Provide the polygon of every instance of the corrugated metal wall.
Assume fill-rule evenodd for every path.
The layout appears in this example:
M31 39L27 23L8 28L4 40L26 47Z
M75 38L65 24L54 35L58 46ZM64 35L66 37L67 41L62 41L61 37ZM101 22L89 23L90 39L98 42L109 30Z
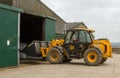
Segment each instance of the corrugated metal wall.
M56 33L55 35L56 39L64 39L65 35L65 34Z
M48 18L46 18L46 19L45 23L46 21L45 28L45 40L48 41L52 41L50 40L55 39L55 20Z
M15 12L9 10L3 9L0 8L0 67L14 66L17 65L18 61L17 57L18 53L17 55L18 52L17 49L18 45L17 47L18 37L18 14L19 13Z

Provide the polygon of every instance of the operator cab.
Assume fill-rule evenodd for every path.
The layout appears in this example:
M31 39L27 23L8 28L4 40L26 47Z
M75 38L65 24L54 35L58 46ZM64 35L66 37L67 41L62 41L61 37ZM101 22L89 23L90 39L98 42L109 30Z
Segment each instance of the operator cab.
M74 42L77 43L75 42L87 43L91 43L92 41L91 37L89 32L84 30L79 30L75 31L73 30L69 30L67 33L67 34L65 38L65 43L70 43Z
M70 58L81 58L82 56L77 56L81 54L82 55L81 53L83 53L86 48L91 44L93 40L93 36L91 35L91 31L90 31L87 29L71 29L73 30L68 30L64 40L66 40L64 42L64 46L67 52L70 52L68 53Z

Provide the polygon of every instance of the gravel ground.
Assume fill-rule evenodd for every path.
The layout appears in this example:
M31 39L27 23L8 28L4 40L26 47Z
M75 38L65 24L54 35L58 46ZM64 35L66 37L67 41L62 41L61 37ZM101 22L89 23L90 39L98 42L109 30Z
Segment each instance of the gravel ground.
M120 78L120 55L118 54L113 54L113 58L108 59L105 63L99 66L88 66L84 64L83 60L74 60L72 61L68 64L50 64L47 62L35 61L31 61L23 63L16 67L14 67L4 68L0 69L0 78Z

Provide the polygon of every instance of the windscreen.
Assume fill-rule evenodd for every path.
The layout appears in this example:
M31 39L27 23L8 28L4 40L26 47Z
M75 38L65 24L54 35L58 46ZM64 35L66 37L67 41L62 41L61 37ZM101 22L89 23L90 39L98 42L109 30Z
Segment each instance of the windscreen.
M87 43L91 43L91 39L90 34L86 31L79 31L79 41L82 42Z
M88 31L80 30L78 31L68 31L68 32L65 38L65 43L74 42L88 43L91 43L92 42L90 33Z

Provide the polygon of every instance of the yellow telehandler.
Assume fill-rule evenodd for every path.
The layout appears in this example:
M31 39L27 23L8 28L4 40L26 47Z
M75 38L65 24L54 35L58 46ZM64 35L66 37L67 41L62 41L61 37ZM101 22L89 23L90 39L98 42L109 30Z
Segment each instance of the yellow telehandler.
M48 46L44 47L39 46L39 51L35 52L41 56L43 57L41 58L48 58L46 59L50 62L48 63L55 64L66 63L71 61L73 59L81 59L83 58L85 63L88 65L92 66L96 66L101 64L105 62L108 58L108 57L112 57L112 49L110 41L107 39L99 39L95 40L93 34L92 34L94 31L90 29L86 28L75 28L68 30L66 34L64 39L53 39L53 40L49 42L44 42L48 44L46 45ZM24 50L23 50L24 53L28 51ZM27 45L27 48L31 46L30 44L28 47ZM29 51L28 55L30 53L30 49ZM36 54L31 54L34 55ZM35 45L37 45L36 43Z

